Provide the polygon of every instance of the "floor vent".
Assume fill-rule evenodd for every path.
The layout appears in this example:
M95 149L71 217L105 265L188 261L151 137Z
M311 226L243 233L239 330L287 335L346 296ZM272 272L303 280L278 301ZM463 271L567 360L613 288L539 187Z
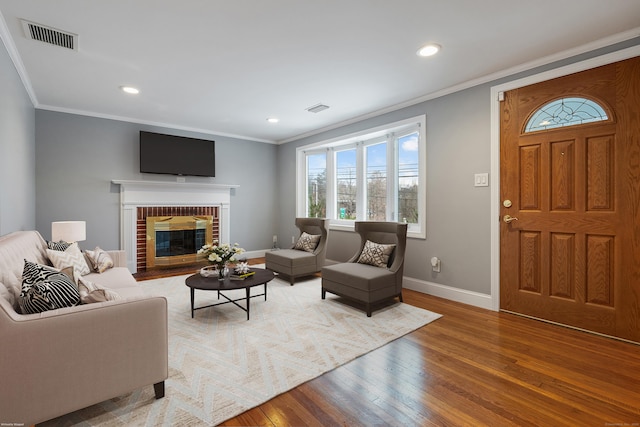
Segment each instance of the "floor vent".
M78 35L68 32L63 31L50 27L24 20L21 20L25 33L26 37L30 39L77 51L78 41Z

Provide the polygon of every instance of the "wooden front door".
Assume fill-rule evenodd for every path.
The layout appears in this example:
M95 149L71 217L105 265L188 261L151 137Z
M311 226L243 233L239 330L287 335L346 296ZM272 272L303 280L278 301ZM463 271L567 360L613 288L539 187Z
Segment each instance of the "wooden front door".
M500 308L504 310L640 342L640 77L640 57L506 92L501 106L500 179L501 210L500 243ZM600 121L527 132L524 128L534 113L551 101L578 97L593 100L604 108L607 119ZM571 108L564 112L555 109L556 120L570 120Z

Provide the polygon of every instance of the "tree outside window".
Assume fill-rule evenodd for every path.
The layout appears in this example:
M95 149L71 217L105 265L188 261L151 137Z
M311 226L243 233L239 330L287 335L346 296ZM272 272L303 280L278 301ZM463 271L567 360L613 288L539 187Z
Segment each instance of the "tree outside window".
M356 156L356 148L353 149L340 151L336 152L336 188L337 210L336 214L338 219L353 220L357 219L357 205L356 201L357 193Z
M384 141L383 143L365 146L366 154L366 176L367 206L366 219L372 221L386 221L387 215L387 145Z
M309 217L322 218L326 218L326 191L327 193L326 182L327 175L326 166L326 153L320 154L307 155L307 188L308 200L307 211Z

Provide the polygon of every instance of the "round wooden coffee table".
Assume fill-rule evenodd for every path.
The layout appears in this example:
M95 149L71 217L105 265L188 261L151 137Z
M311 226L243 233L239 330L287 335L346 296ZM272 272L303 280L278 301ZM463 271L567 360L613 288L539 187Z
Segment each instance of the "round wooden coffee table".
M274 278L274 274L270 269L250 268L255 274L243 280L233 280L228 277L222 282L216 277L203 277L199 273L189 276L184 283L190 288L191 306L191 316L194 317L195 310L198 310L224 304L232 303L247 313L247 321L250 317L250 299L255 297L264 296L265 302L267 299L267 283ZM227 301L200 307L194 307L195 289L207 291L218 291L218 298L223 297ZM245 297L232 299L223 293L225 291L234 290L245 289L246 293ZM264 284L264 293L254 295L250 295L250 288ZM246 300L246 308L239 304L238 301Z

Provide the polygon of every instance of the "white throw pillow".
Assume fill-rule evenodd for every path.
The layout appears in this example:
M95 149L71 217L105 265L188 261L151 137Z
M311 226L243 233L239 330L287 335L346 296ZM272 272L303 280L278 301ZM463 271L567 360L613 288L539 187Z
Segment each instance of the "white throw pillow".
M80 300L82 304L110 301L120 299L120 295L110 289L92 282L82 277L79 278L78 288L80 296Z
M93 267L96 272L101 273L114 266L113 260L107 252L103 250L99 247L96 247L94 251L85 250L86 254L92 263Z
M47 249L47 255L53 266L60 270L71 265L74 269L76 276L80 276L88 274L92 271L87 264L85 259L76 242L74 243L63 252L49 249Z

